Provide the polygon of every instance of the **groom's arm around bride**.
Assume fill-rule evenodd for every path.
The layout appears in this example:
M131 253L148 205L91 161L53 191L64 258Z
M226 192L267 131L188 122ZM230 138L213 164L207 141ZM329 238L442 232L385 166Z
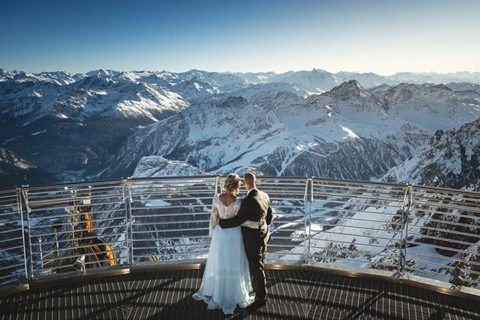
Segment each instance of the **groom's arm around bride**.
M236 216L229 219L220 219L220 226L223 228L230 228L239 226L247 220L259 222L264 220L269 226L273 218L273 212L268 194L257 189L256 184L256 179L255 175L251 173L247 173L243 178L243 184L247 192L246 196L242 201L241 206Z
M269 196L264 192L260 191L255 188L251 188L246 197L242 201L241 206L236 216L229 219L221 219L219 223L222 228L230 228L239 226L247 220L252 221L258 221L265 220L266 224L270 225L273 218L273 211L270 203Z

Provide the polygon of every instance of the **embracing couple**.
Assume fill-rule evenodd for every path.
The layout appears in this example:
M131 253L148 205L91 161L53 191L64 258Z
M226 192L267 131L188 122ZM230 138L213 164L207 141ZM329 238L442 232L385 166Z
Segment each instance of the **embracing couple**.
M200 289L192 297L197 300L202 300L208 304L208 309L222 309L225 314L233 314L236 307L245 308L255 310L265 305L267 297L264 264L267 243L269 236L268 226L273 218L273 214L268 195L256 188L256 176L250 172L243 176L243 184L247 192L246 196L242 199L237 196L240 191L240 177L232 173L226 177L224 184L224 192L213 197L209 236L211 240L208 256Z

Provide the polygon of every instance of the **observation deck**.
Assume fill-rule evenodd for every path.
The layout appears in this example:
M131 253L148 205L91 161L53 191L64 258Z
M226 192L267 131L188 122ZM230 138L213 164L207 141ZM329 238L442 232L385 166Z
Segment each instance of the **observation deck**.
M267 254L267 289L270 295L267 305L253 313L238 309L235 315L225 316L218 310L207 310L205 304L191 299L191 295L200 287L205 259L208 253L208 227L212 196L220 191L221 177L199 176L131 179L97 182L25 187L0 191L0 319L347 319L480 319L480 232L480 193L418 186L357 181L286 177L259 177L259 188L269 193L276 212Z

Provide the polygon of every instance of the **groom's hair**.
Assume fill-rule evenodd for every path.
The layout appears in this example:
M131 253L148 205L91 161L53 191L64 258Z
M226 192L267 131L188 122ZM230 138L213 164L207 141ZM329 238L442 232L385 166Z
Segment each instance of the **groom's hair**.
M246 182L250 185L254 185L256 181L256 178L254 174L249 172L245 174L243 178L244 178L245 182Z

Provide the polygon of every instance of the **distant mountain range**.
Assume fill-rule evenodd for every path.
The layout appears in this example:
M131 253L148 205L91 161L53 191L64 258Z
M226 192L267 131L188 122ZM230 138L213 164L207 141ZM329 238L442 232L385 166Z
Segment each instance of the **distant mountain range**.
M480 82L480 72L464 72L448 73L444 74L432 72L426 73L420 73L404 72L386 76L370 73L343 72L333 73L319 69L314 69L310 71L291 71L278 74L273 72L253 73L234 73L238 76L250 83L265 83L278 82L294 84L298 86L302 89L313 93L317 93L327 91L344 82L351 80L355 80L362 84L362 86L369 88L383 84L394 85L402 83L414 83L418 84L429 83L443 84L452 83L472 83L477 84L477 90Z
M393 175L396 166L413 157L430 144L436 131L456 130L480 116L480 73L426 74L404 73L384 77L371 73L333 73L315 70L281 73L220 73L195 70L181 73L140 71L126 72L103 70L74 75L63 72L48 72L33 74L17 71L0 72L0 146L8 152L13 152L50 175L54 181L64 181L149 175L218 174L234 171L252 170L264 175L287 175L355 179L379 179L389 171L388 179L400 179L400 175ZM479 125L472 122L473 130Z

